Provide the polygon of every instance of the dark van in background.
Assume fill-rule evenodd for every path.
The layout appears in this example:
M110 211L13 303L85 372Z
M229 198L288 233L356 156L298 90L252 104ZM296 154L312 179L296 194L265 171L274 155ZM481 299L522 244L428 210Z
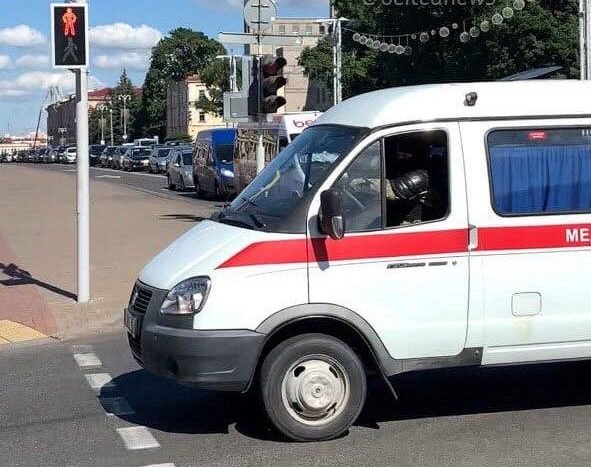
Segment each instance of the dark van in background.
M213 195L217 198L228 198L234 194L234 178L233 157L236 129L213 129L200 132L197 137L194 148L193 163L193 170L195 189L198 196Z

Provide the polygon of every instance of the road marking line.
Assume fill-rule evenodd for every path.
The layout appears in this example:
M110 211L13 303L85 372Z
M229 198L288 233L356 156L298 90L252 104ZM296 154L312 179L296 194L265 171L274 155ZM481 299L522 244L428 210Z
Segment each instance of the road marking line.
M116 385L113 381L111 376L106 373L98 373L94 374L89 374L83 375L86 377L87 381L91 388L97 392L99 392L105 389L115 389Z
M153 464L145 466L142 467L175 467L175 464L173 463L164 463L160 464Z
M45 338L47 336L33 329L19 323L6 320L0 320L0 340L1 338L0 344L5 344L9 343L22 342ZM8 342L1 342L6 341Z
M101 360L93 353L74 353L74 358L79 367L83 368L94 367L98 367L102 366Z
M161 447L160 445L147 428L142 426L137 427L119 428L116 431L122 439L127 450L137 450L155 448Z
M100 401L108 416L132 415L136 413L131 407L125 398L121 397L99 397L99 401Z

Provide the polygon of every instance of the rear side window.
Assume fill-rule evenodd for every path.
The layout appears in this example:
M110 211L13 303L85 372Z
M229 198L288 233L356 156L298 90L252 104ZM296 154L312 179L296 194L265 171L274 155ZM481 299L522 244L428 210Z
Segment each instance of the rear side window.
M488 137L489 162L493 208L501 216L517 216L545 214L591 213L591 129L572 128L570 129L547 129L503 130L491 132Z

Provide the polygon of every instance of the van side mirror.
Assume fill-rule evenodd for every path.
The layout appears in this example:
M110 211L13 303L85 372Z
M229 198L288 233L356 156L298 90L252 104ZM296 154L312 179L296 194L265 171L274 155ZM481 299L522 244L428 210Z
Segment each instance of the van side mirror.
M345 233L345 227L343 201L343 196L341 191L334 189L330 189L321 193L321 210L319 218L321 231L329 236L334 240L339 240L343 238Z

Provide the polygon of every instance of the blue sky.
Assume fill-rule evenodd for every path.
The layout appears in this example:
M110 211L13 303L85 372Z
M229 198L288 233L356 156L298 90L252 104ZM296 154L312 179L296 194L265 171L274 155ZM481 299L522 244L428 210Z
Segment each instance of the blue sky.
M142 85L147 67L150 47L162 36L175 27L186 27L202 31L214 39L220 31L242 31L242 0L89 0L91 36L91 87L114 85L124 65L128 70L135 85ZM51 2L47 0L19 0L3 10L0 20L0 135L7 133L9 126L11 135L34 131L40 106L49 86L59 85L65 94L72 92L74 80L71 73L51 69L49 65L49 6ZM285 17L325 17L328 13L328 0L277 0L279 15ZM41 128L46 129L43 122Z

